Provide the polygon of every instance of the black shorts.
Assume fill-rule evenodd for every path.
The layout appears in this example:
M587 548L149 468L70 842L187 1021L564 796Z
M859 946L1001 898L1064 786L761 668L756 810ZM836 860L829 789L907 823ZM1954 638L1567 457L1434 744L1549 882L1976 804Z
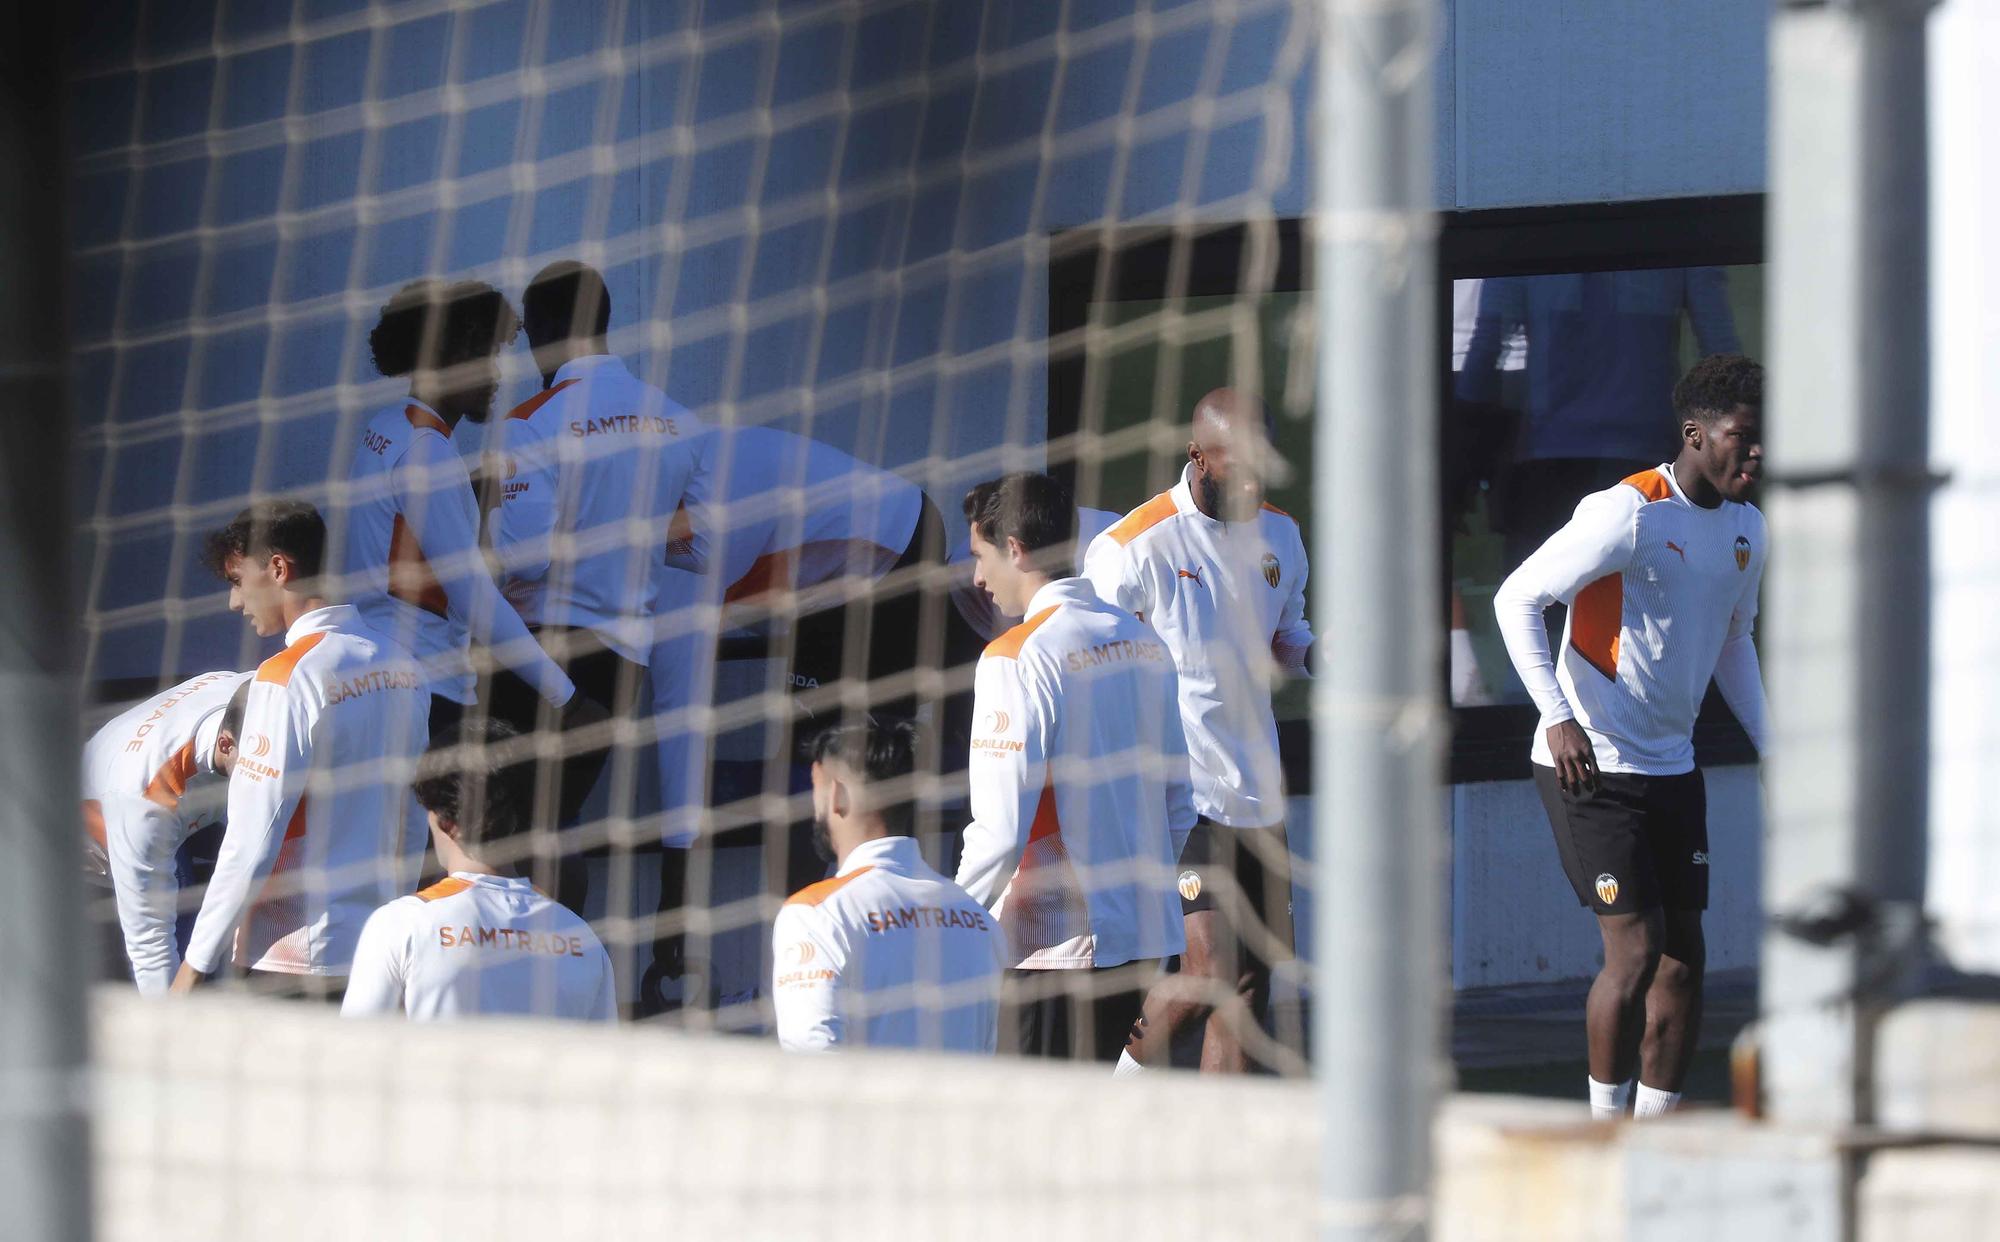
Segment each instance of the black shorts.
M1142 1010L1146 993L1159 976L1161 963L1151 959L1102 968L1039 970L1010 969L1004 974L1000 1049L1031 1057L1116 1063Z
M1580 902L1601 914L1637 913L1658 908L1702 910L1707 908L1709 880L1705 787L1700 769L1669 777L1599 772L1593 793L1563 792L1553 768L1537 764L1534 770L1537 787L1549 816L1564 870Z
M1253 966L1266 966L1291 958L1295 949L1292 913L1292 884L1289 845L1284 825L1236 829L1204 819L1198 821L1183 847L1176 876L1184 916L1207 910L1219 911ZM1261 933L1245 924L1254 923Z

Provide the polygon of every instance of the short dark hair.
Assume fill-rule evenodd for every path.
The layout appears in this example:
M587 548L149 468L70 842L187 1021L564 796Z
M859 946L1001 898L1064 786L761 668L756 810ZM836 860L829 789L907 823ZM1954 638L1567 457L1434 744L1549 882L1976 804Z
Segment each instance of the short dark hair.
M523 315L531 349L566 340L602 337L608 332L611 310L609 293L601 274L590 266L573 260L562 260L544 267L527 286L522 299Z
M1074 544L1078 520L1071 496L1062 483L1049 475L1031 472L1018 472L976 485L966 493L963 504L964 516L983 541L1002 546L1007 538L1016 538L1031 553Z
M871 796L869 810L879 816L893 835L909 836L914 834L914 810L909 782L916 768L918 729L912 722L895 718L872 717L861 723L829 728L817 734L808 745L812 763L836 762L857 775L877 796Z
M419 762L412 788L420 807L457 826L456 840L467 849L492 846L525 833L530 825L534 774L532 756L522 735L503 720L468 717L435 736Z
M220 723L220 731L238 740L242 738L242 727L247 711L247 701L251 687L255 680L254 676L246 675L237 687L225 708Z
M204 564L219 577L226 577L226 566L231 556L250 556L276 552L292 561L302 579L315 579L321 574L326 538L325 522L313 505L296 499L280 498L255 502L239 512L231 522L205 537L201 558Z
M476 281L448 282L427 278L409 282L383 306L368 339L375 368L384 376L403 376L421 368L442 369L494 355L518 335L520 321L504 296L490 285Z
M1715 354L1701 359L1676 384L1672 394L1672 403L1677 425L1690 420L1709 425L1732 413L1741 405L1761 410L1764 398L1764 367L1741 354Z

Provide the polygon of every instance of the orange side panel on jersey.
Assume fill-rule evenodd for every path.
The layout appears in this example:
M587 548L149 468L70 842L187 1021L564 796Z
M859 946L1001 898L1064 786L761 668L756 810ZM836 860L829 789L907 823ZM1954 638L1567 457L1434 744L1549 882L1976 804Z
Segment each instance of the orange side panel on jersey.
M472 887L472 882L455 877L448 876L437 883L418 891L415 895L426 902L434 901L451 896Z
M991 642L984 650L985 655L1018 659L1020 650L1031 635L1057 611L1059 605L1049 607L1032 617L1013 627Z
M446 594L425 556L417 539L408 527L403 516L399 513L394 519L388 558L388 594L425 611L441 616L447 615L447 599Z
M761 555L742 576L725 590L724 602L732 603L755 599L771 592L791 589L794 575L793 550L786 550Z
M308 795L302 794L290 819L283 840L288 841L303 837L306 833L308 812Z
M1052 782L1046 782L1039 800L1028 838L1030 844L1048 837L1058 835L1061 831Z
M800 904L815 907L856 878L873 870L873 866L863 866L849 873L832 877L807 886L787 899L786 905Z
M326 632L322 631L306 635L277 655L260 664L255 681L283 685L288 683L298 662L324 639Z
M177 808L180 799L195 772L196 764L194 743L190 741L171 755L150 780L144 796L155 803L171 810Z
M101 804L96 800L84 800L81 804L81 810L84 830L89 838L102 848L107 847L107 833L101 810Z
M436 431L448 438L451 436L451 429L436 415L420 406L410 405L405 408L405 418L412 427L417 429L428 428Z
M528 419L559 392L578 381L574 379L564 381L542 391L514 408L507 416L511 419Z
M1588 662L1608 679L1616 680L1622 624L1622 575L1612 574L1594 581L1577 592L1570 613L1571 646Z
M1640 472L1625 478L1621 482L1636 489L1650 502L1669 500L1673 495L1670 484L1659 469L1655 468Z
M1157 495L1127 515L1108 530L1109 537L1122 548L1146 530L1175 515L1178 511L1170 491Z

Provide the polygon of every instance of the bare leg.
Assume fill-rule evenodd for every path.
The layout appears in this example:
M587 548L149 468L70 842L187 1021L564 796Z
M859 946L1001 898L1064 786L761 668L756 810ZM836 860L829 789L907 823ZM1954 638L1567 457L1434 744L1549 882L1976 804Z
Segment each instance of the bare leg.
M1661 1091L1679 1092L1697 1043L1703 1006L1703 980L1705 965L1705 944L1699 910L1669 910L1664 915L1664 938L1658 964L1645 998L1645 1022L1640 1061L1640 1082Z
M1598 915L1605 961L1590 990L1585 1013L1590 1077L1606 1084L1621 1083L1633 1077L1646 1018L1646 998L1660 960L1664 932L1662 911L1656 909L1633 914Z

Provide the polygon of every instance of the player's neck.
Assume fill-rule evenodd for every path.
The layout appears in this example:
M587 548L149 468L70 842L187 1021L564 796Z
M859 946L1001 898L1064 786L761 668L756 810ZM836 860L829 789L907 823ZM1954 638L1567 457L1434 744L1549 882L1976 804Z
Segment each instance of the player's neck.
M448 434L455 429L462 416L448 394L413 385L410 395L411 399L420 403L436 415L445 424Z
M1674 462L1671 469L1682 493L1694 506L1706 509L1716 509L1720 507L1724 499L1719 489L1711 482L1701 475L1698 467L1684 455Z
M309 613L328 606L329 601L320 595L286 592L283 603L283 618L288 632L300 619Z
M556 375L563 366L578 359L608 355L608 345L605 337L596 337L585 340L573 340L546 345L534 351L537 366L544 381L544 389L554 386Z
M1024 574L1021 580L1019 597L1020 611L1024 617L1032 605L1034 598L1046 587L1054 581L1053 576L1044 573L1030 572Z
M509 878L514 878L517 874L513 869L490 864L472 855L448 838L434 839L439 865L448 873L461 873Z
M847 839L843 847L837 840L835 866L836 871L845 866L849 859L856 850L870 842L883 840L895 835L880 819L856 823L852 831L853 835Z

